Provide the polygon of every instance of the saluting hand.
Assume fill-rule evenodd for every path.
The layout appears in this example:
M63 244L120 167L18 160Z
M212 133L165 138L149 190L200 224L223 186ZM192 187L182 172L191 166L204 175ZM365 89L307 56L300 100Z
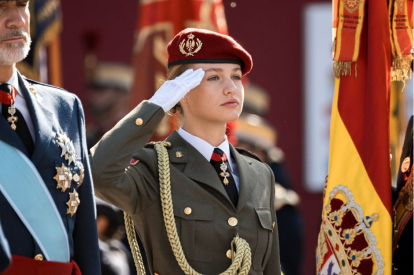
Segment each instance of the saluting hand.
M155 93L149 101L162 107L165 112L169 111L173 107L192 89L199 85L204 76L205 72L200 68L196 70L189 69L179 76L172 80L166 81Z

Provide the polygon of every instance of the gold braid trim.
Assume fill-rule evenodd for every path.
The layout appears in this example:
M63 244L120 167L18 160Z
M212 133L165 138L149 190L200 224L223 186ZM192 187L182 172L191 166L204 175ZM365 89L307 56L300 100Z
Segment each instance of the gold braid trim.
M185 257L178 235L175 222L171 192L170 171L167 147L172 145L168 142L163 141L154 143L154 146L158 156L158 163L160 187L160 194L164 219L167 233L169 241L175 257L180 267L186 275L202 275L195 271L189 264ZM251 253L249 245L246 241L238 236L235 236L231 243L232 259L232 263L228 269L219 275L248 275L251 264Z
M124 213L125 227L128 240L130 246L134 261L136 269L137 269L137 275L146 275L141 254L136 237L134 225L133 221L130 215L125 212Z
M407 80L411 79L411 63L413 59L413 57L410 53L409 55L397 56L393 57L391 72L391 77L392 81L401 81L405 82Z
M352 62L334 61L333 65L333 69L335 77L335 78L339 78L341 76L347 76L351 75L351 68Z

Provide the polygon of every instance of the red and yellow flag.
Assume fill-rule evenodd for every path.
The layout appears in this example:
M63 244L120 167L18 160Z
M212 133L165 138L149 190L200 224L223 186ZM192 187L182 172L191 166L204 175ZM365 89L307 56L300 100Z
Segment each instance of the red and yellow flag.
M143 100L150 98L166 79L167 56L167 44L178 32L188 27L204 28L222 33L227 35L227 24L225 19L224 8L221 0L208 1L204 0L193 0L189 1L175 0L140 0L139 11L139 19L136 38L134 48L134 84L131 93L130 107L133 108ZM176 119L164 119L160 124L156 132L156 138L162 138L167 136L176 126Z
M329 170L324 199L324 205L316 255L317 259L317 274L367 275L376 274L391 274L392 221L391 216L392 203L391 196L389 143L389 106L391 55L387 0L377 0L373 1L342 0L343 5L354 2L366 7L358 7L354 12L364 10L364 14L354 15L364 17L358 49L358 57L354 62L358 69L358 76L341 76L336 79L331 121ZM343 35L338 27L337 45L345 45L350 38L353 44L355 39ZM335 52L335 57L342 54ZM336 51L343 50L337 47Z
M361 32L364 21L364 16L365 0L333 0L333 28L337 30L334 34L336 37L334 47L334 69L335 77L351 75L352 71L352 65L357 65L355 63L358 59L360 47ZM355 68L355 75L356 73L356 67Z
M393 58L392 67L392 81L406 81L407 79L411 79L411 67L412 57L411 50L413 47L413 0L389 0L390 29L391 28L390 34Z

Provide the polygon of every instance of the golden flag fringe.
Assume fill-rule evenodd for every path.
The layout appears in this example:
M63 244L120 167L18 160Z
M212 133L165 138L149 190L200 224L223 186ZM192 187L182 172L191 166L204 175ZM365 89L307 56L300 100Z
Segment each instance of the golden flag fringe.
M413 45L413 39L412 35L413 27L413 0L390 0L389 3L390 28L392 52L393 58L391 72L391 81L404 81L411 79L411 63L413 59L411 52Z
M336 78L343 76L350 76L352 73L352 66L358 59L360 47L360 42L361 34L364 18L365 0L346 1L342 0L333 0L333 16L334 42L333 46L334 50L334 59L333 70ZM356 67L354 71L356 76Z

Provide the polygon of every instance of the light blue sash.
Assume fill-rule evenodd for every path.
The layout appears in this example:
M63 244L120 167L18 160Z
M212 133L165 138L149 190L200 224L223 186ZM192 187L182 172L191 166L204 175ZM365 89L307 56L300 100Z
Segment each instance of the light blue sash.
M26 156L16 149L0 141L0 190L33 237L41 249L46 259L50 261L69 262L70 258L69 246L67 233L55 204L46 186L37 170L32 163Z

